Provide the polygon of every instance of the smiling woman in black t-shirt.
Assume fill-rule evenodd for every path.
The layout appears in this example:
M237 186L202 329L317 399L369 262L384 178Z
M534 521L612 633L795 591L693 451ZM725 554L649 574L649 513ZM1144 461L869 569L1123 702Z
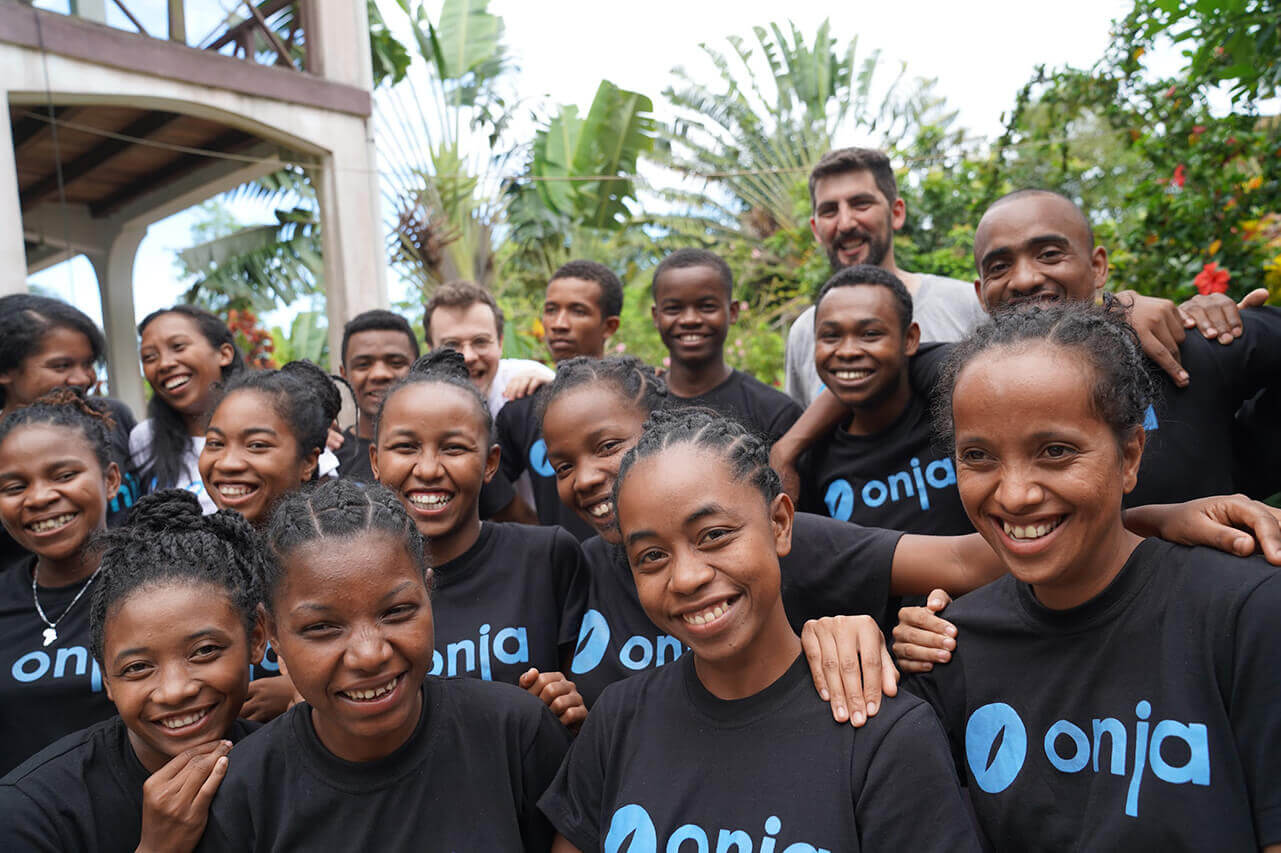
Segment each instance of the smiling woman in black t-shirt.
M266 639L257 617L261 546L248 524L234 512L203 516L197 497L183 490L169 490L142 498L127 525L101 539L101 574L93 592L90 614L93 656L102 669L104 686L119 715L62 738L20 765L0 782L0 850L190 851L201 838L210 802L228 767L228 749L258 725L238 719L249 685L249 664L261 656Z
M736 422L705 411L657 412L622 463L613 493L620 529L640 601L654 624L691 648L678 662L607 687L539 805L561 834L556 850L617 849L630 836L630 850L673 850L690 840L701 850L728 843L795 849L856 851L861 849L978 850L978 845L938 722L923 702L904 696L887 699L877 715L859 729L832 720L824 703L813 695L800 641L784 613L778 557L791 549L793 508L768 463L767 445Z
M432 675L463 676L519 684L547 703L566 725L577 725L586 713L581 697L562 673L580 627L588 583L577 541L560 528L481 522L478 505L480 488L498 470L500 450L492 440L492 423L486 403L470 380L462 355L442 348L418 359L407 377L386 393L375 427L372 466L378 481L395 492L428 544L433 562L435 621L435 646Z
M433 617L422 538L395 495L378 484L363 485L340 478L288 496L274 514L267 536L269 551L262 584L269 636L304 700L233 750L228 771L213 802L201 851L298 850L548 850L553 832L534 804L563 758L569 733L536 698L510 685L432 677Z
M939 403L940 433L954 434L959 490L967 511L1011 574L958 600L947 612L959 632L953 660L914 681L914 689L931 702L942 717L984 833L997 849L1188 849L1255 850L1281 844L1281 684L1276 677L1281 574L1261 558L1239 559L1219 552L1142 538L1126 530L1121 517L1122 496L1135 485L1144 448L1144 419L1152 388L1137 341L1119 313L1109 309L1057 306L1006 313L958 347L949 362Z

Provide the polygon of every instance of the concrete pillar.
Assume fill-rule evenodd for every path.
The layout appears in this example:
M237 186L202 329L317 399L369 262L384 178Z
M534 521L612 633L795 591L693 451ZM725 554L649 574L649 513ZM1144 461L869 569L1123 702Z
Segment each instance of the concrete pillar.
M107 362L110 395L129 405L140 420L145 415L145 400L138 353L133 286L134 263L137 251L147 229L143 227L126 227L107 242L105 250L87 253L98 279L104 328L108 343Z
M308 71L330 81L347 84L368 90L372 88L372 62L369 46L369 28L366 4L357 0L346 2L332 2L328 0L304 0L308 58Z
M336 373L341 359L341 331L345 322L364 310L389 307L386 280L386 270L374 152L372 139L349 138L357 134L349 134L331 155L325 157L320 167L310 172L319 202L331 369ZM348 126L369 128L367 122L353 122ZM345 168L335 168L340 161Z
M0 295L26 292L26 263L18 180L12 136L7 127L0 132ZM7 92L0 89L0 104L6 105L6 116L8 101Z

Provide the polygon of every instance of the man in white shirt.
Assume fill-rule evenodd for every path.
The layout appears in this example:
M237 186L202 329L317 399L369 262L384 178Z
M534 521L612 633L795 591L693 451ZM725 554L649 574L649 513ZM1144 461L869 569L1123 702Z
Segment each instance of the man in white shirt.
M921 331L921 342L956 341L968 336L986 317L971 282L905 271L895 264L893 236L906 223L906 204L898 194L895 178L887 155L873 149L847 148L827 152L812 171L808 180L812 204L811 231L827 253L833 273L856 264L869 264L882 268L902 281L913 299L914 317ZM803 407L807 407L823 388L814 363L814 307L803 312L791 326L786 347L785 389Z

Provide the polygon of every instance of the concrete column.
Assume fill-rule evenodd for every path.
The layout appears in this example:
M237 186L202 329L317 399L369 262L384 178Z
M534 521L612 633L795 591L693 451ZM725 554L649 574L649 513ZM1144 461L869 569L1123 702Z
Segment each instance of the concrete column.
M0 134L0 295L26 292L26 266L23 226L15 158L11 133L6 127ZM7 91L0 90L0 104L8 105Z
M365 89L372 89L372 62L369 45L369 28L366 4L360 0L345 2L332 2L328 0L302 0L305 7L308 71L330 81L348 84Z
M325 157L320 167L310 172L319 202L331 369L336 372L341 359L341 330L346 321L362 311L389 306L386 282L386 265L380 215L377 177L372 139L353 138L354 133L345 136L332 154ZM348 126L367 129L367 122L352 121Z
M145 400L139 363L133 291L133 272L137 250L148 229L144 227L126 227L114 236L103 251L86 253L98 278L104 329L108 342L107 362L110 394L130 406L139 420L145 415Z

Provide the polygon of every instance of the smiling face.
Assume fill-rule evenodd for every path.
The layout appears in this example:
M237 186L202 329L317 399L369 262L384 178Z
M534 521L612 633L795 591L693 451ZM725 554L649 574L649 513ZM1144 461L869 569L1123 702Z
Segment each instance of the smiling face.
M239 714L247 694L250 664L263 656L265 638L261 625L248 633L243 616L236 610L224 589L213 584L185 581L162 582L137 588L109 611L104 626L104 687L129 731L130 743L142 764L152 773L186 749L224 737Z
M414 350L405 334L401 331L377 329L354 333L349 337L341 370L343 375L351 384L362 419L362 429L366 424L371 429L379 407L392 384L406 376L415 357Z
M833 272L857 264L867 264L893 269L893 234L905 223L905 204L900 197L890 203L877 186L871 171L852 171L818 179L814 189L814 211L810 223L813 235L827 253Z
M253 525L265 523L274 504L282 496L310 479L318 461L319 448L302 455L292 429L276 409L275 402L270 396L254 390L242 389L231 393L222 399L210 419L198 465L206 489L218 508L238 511Z
M558 278L548 282L542 314L542 320L545 331L544 341L553 359L558 362L575 356L602 357L606 340L617 330L620 317L605 317L602 308L602 286L596 281L574 278Z
M85 434L73 428L48 424L30 424L13 429L0 445L0 517L5 527L21 547L47 560L60 561L78 557L92 533L104 529L107 504L115 495L120 485L119 471L113 462L104 472Z
M198 419L206 413L212 399L211 387L222 378L222 369L232 363L234 353L230 344L215 347L205 336L194 319L178 312L170 312L154 318L141 333L140 356L144 375L155 393L165 402L188 419Z
M467 390L441 382L414 382L396 391L384 404L378 435L370 458L375 478L397 494L422 535L428 539L435 562L444 562L465 551L479 532L479 493L482 485L495 475L501 450L490 442L478 401Z
M390 754L411 736L422 712L420 687L431 662L434 638L431 608L422 567L415 563L400 540L378 530L345 538L319 538L291 551L282 558L283 577L274 595L268 627L271 644L285 662L296 689L311 706L313 726L325 747L346 761L370 761Z
M1097 378L1078 353L1043 343L986 351L967 364L956 379L952 406L955 428L958 490L971 521L1016 578L1030 585L1045 606L1063 609L1083 603L1102 590L1119 571L1129 553L1121 517L1122 496L1135 486L1143 444L1141 429L1119 443L1114 430L1093 411L1090 394Z
M845 406L858 410L873 410L885 407L902 411L910 394L907 369L908 358L916 352L920 331L913 322L904 335L899 310L894 295L888 288L870 284L835 287L827 293L817 307L815 317L815 361L820 378Z
M497 372L502 354L502 339L498 332L496 318L491 307L481 302L476 302L464 307L438 306L431 313L428 335L434 346L452 349L463 355L472 381L483 394L487 395Z
M781 606L778 558L790 551L793 508L785 494L767 504L759 490L733 474L716 452L684 443L668 447L636 462L620 486L618 513L620 528L642 606L656 626L690 646L698 661L719 670L774 670L779 654L788 655L786 638L792 635ZM792 652L782 664L784 670L796 654Z
M97 380L94 352L90 340L81 332L65 327L54 327L44 334L35 352L23 359L16 368L0 374L0 387L4 393L4 407L6 412L29 405L41 396L61 386L68 386L87 391Z
M639 439L648 413L620 394L610 382L592 382L569 390L559 395L547 408L543 418L542 434L547 446L547 459L555 472L558 495L562 503L576 512L607 542L618 545L621 541L614 509L612 491L623 456Z
M1023 301L1060 300L1092 301L1107 280L1108 266L1106 249L1093 245L1088 225L1080 211L1069 200L1047 193L1031 193L997 203L984 214L975 233L974 252L979 277L975 284L980 301L989 312L1006 305Z
M713 362L722 357L729 326L736 322L738 315L738 304L732 300L718 270L711 266L700 265L685 267L674 267L664 270L654 284L654 304L651 309L654 324L674 363L700 365Z

